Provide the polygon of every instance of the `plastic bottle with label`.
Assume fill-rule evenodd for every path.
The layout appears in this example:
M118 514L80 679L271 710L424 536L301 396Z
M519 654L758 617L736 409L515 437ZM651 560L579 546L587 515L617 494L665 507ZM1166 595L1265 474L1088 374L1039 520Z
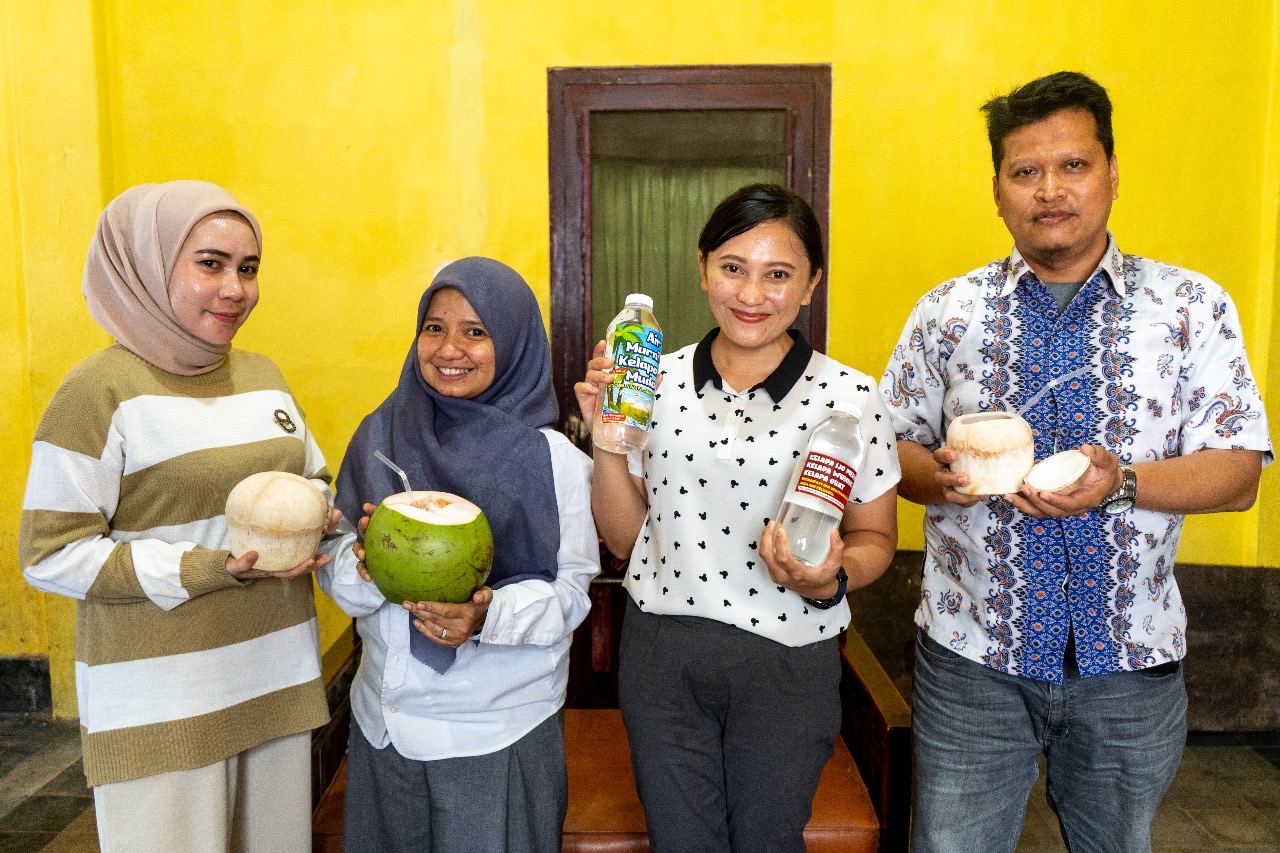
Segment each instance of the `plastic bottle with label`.
M594 445L604 450L615 453L629 453L645 448L657 384L662 344L662 332L654 316L652 299L644 293L628 294L624 307L607 328L606 353L614 362L612 382L601 387L592 432Z
M799 458L777 515L778 520L787 537L789 549L794 558L811 566L820 565L827 557L830 547L830 532L838 527L865 452L864 440L859 427L860 411L850 402L836 401L833 406L831 415L813 431L805 450Z

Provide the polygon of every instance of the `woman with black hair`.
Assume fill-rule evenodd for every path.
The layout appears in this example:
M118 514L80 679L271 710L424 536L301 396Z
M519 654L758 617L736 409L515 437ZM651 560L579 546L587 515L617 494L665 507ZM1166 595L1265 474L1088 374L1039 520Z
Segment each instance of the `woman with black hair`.
M814 351L792 324L821 281L825 267L820 228L808 203L780 185L756 184L740 189L719 203L700 235L698 256L701 284L718 324L699 343L663 356L648 446L630 457L596 450L591 501L599 533L615 556L630 559L625 580L629 596L620 652L619 696L654 851L804 851L803 830L840 722L838 635L850 621L845 592L869 584L885 570L896 548L896 484L899 474L894 441L872 378ZM774 516L808 436L839 400L856 406L867 448L829 554L818 567L794 560ZM574 392L588 420L611 365L601 342Z

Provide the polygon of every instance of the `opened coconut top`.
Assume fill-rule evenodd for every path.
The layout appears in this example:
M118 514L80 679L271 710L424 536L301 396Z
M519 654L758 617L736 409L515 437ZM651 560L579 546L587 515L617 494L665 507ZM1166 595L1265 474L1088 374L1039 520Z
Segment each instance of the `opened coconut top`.
M327 516L328 504L324 496L311 481L289 472L269 471L251 475L240 482L229 494L225 512L229 524L252 528L274 534L294 534L323 528Z
M482 512L480 508L469 500L450 493L434 491L414 491L391 495L383 501L385 505L410 518L442 526L467 524Z
M946 443L954 449L982 455L993 455L1003 453L1032 444L1033 438L1030 428L1026 421L1016 414L1008 412L980 412L963 415L953 420L948 427Z
M1069 485L1081 477L1089 467L1089 458L1078 450L1068 450L1050 456L1037 463L1024 478L1026 483L1039 491L1056 491Z

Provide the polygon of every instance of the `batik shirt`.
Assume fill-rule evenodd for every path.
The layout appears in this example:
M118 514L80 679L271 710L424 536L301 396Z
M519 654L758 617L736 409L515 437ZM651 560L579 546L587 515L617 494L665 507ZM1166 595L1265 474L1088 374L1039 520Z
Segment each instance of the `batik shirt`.
M997 410L1018 412L1032 425L1037 459L1087 443L1102 446L1128 464L1186 455L1207 448L1260 450L1271 460L1267 421L1246 357L1236 310L1222 287L1196 273L1122 253L1111 239L1102 261L1064 312L1018 252L936 287L917 302L880 384L898 437L937 450L952 419L967 413ZM997 495L967 508L948 503L926 507L923 593L915 621L932 639L965 657L1004 672L1059 683L1068 636L1074 631L1077 663L1083 676L1139 669L1184 657L1186 615L1172 571L1184 516L1137 509L1110 516L1096 509L1081 517L1040 519L1025 515Z

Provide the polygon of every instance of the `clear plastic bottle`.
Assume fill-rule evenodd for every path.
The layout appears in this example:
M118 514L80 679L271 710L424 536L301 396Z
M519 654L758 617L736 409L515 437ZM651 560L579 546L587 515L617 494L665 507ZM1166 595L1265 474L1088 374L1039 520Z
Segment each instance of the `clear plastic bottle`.
M819 565L828 557L830 532L839 525L865 451L864 440L859 427L860 410L850 403L837 400L833 406L831 415L814 429L804 453L799 458L776 518L786 534L790 552L795 559L813 566Z
M645 448L657 383L659 363L662 350L662 333L652 311L653 300L645 294L635 293L628 295L623 309L611 322L606 334L606 353L614 360L614 374L611 382L601 388L592 431L594 445L604 450L616 453L629 453Z

